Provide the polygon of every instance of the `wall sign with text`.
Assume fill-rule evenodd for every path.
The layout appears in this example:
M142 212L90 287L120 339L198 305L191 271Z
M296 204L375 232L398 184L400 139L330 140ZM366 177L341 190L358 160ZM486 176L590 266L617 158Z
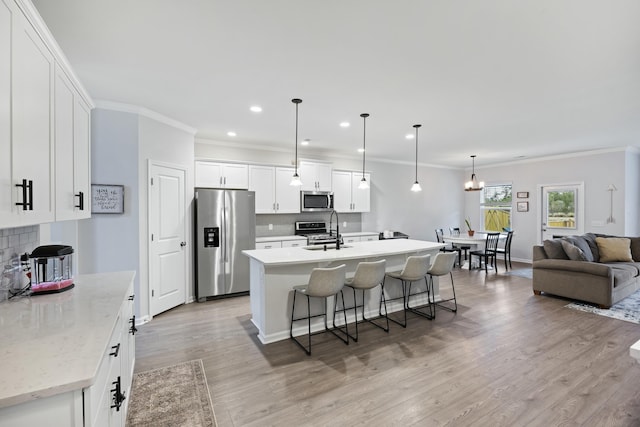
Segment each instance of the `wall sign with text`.
M124 213L124 185L114 185L92 184L91 200L92 204L92 213L111 213L115 214L120 213Z

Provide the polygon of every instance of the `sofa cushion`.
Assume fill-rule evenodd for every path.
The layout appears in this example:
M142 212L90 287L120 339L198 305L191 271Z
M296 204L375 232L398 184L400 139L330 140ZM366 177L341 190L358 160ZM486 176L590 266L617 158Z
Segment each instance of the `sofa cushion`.
M582 251L584 258L583 260L590 261L590 262L595 261L589 245L588 241L585 237L581 236L567 236L562 239L571 243L577 247ZM571 260L571 257L567 252L568 254ZM563 247L564 249L564 244ZM566 248L565 251L566 253Z
M562 259L567 260L569 259L562 246L562 240L558 239L551 240L544 240L543 244L545 252L548 258L553 259Z
M600 256L600 262L606 263L609 262L632 262L633 260L631 255L630 242L629 238L610 237L610 238L597 237L596 240Z
M585 254L582 249L572 243L569 240L563 239L561 241L562 247L564 251L570 260L577 261L587 261Z
M585 233L583 237L584 237L590 247L594 262L599 262L599 258L600 258L598 247L596 241L596 239L597 235L593 233ZM640 251L640 247L639 250ZM640 252L639 253L640 256Z

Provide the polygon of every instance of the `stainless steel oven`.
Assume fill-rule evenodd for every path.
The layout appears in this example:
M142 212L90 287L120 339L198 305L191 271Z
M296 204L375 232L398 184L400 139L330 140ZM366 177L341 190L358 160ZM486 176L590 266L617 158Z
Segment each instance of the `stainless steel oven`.
M301 191L301 207L300 205L301 212L329 212L333 210L333 192Z

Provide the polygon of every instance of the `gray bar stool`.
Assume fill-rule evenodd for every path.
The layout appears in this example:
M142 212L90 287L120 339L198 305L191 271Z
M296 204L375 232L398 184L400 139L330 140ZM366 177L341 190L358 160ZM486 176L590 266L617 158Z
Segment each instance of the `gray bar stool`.
M450 275L453 294L453 298L442 300L433 303L439 307L453 312L457 312L457 303L453 278L452 274L452 270L455 264L456 258L456 253L438 253L435 257L433 263L427 272L429 279L432 292L434 288L433 283L433 276L437 277L444 276L448 274ZM452 300L454 304L453 308L442 304L443 302L447 302ZM435 309L433 314L435 319Z
M420 256L409 256L406 261L403 270L399 272L390 272L386 274L381 297L381 304L384 297L384 287L386 284L386 277L400 280L402 284L402 297L393 298L386 300L390 301L402 298L404 309L404 323L389 317L390 320L406 328L407 324L407 310L431 320L434 315L433 311L434 309L431 302L429 284L427 280L427 272L429 268L430 260L430 254ZM427 293L427 304L419 307L409 307L410 297L418 295L423 293ZM411 284L424 280L427 290L411 294ZM428 313L421 311L426 305L430 309Z
M338 338L348 345L348 334L346 312L344 302L344 296L342 291L345 281L346 276L345 271L345 264L331 268L316 268L312 269L308 284L294 287L294 293L292 306L290 330L290 338L294 340L308 355L311 355L311 336L321 333L330 332ZM328 327L327 316L327 298L333 296L337 299L338 292L342 298L343 311L345 326L345 330L336 329L346 335L344 338ZM308 320L308 347L305 347L293 334L293 323L300 320ZM307 315L295 318L295 311L296 295L299 293L307 297ZM310 298L320 298L324 299L324 313L311 315ZM324 330L311 333L311 318L324 316ZM334 298L334 317L335 315L337 301Z
M386 327L377 323L372 319L366 318L365 313L365 291L370 290L383 283L385 276L386 260L382 260L373 262L360 262L357 267L354 277L346 280L345 285L353 290L354 306L346 308L347 310L354 309L355 313L355 335L349 335L354 341L358 342L358 308L362 306L362 321L366 321L387 332L389 331L389 320L387 314L386 302L384 299L384 294L380 297L384 306L384 316L380 312L380 317L384 317L386 321ZM362 291L362 305L357 304L357 297L356 293L357 289Z

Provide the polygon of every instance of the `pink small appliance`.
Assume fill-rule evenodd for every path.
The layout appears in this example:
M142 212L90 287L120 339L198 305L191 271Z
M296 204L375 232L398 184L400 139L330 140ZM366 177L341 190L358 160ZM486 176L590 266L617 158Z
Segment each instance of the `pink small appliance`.
M32 295L63 292L74 287L72 272L72 260L74 251L71 246L63 245L48 245L37 247L29 256L31 259L31 287Z

